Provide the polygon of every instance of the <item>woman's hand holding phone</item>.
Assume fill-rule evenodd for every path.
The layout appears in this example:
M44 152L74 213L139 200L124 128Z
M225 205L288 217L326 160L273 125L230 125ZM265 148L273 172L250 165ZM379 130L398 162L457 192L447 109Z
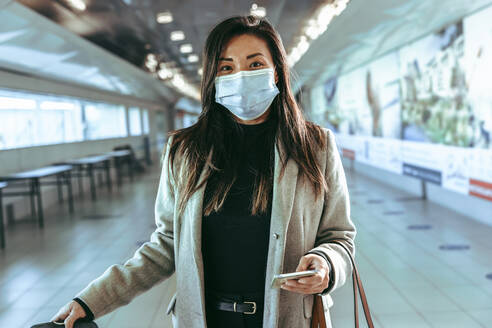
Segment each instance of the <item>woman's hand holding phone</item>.
M321 292L328 287L329 281L329 274L330 274L328 265L323 257L313 254L307 254L301 258L295 272L311 270L318 270L318 272L311 276L298 279L290 279L281 285L282 289L303 294L315 294Z

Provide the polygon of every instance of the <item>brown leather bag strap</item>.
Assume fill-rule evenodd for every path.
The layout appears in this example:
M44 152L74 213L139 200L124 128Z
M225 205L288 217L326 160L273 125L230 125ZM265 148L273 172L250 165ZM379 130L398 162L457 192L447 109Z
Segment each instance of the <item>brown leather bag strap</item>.
M311 328L319 328L319 324L318 309L318 304L317 297L318 296L314 295L314 303L313 307L311 324Z
M340 246L345 250L349 257L351 261L353 267L352 274L353 285L354 303L354 309L355 327L359 328L358 311L357 305L358 301L357 287L360 295L366 321L369 328L374 328L374 326L370 312L366 296L355 261L351 253L345 245L339 241L335 240L329 242L334 243Z
M354 275L354 270L352 273L352 281L353 289L352 287L353 292L354 306L354 312L355 328L359 328L359 320L358 305L358 301L357 286L356 279Z
M326 323L326 319L324 314L324 310L321 297L316 295L315 294L314 299L313 314L311 328L325 328L327 327Z

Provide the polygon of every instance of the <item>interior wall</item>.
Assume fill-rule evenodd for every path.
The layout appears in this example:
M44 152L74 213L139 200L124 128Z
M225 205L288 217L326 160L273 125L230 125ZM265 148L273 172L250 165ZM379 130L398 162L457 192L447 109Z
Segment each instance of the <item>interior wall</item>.
M24 91L30 91L34 93L57 95L84 99L88 100L106 102L120 104L128 106L132 106L143 107L151 109L160 109L166 102L163 98L163 102L150 101L145 99L141 99L128 95L116 94L118 93L73 84L66 82L62 82L51 79L25 75L6 71L0 69L0 88Z
M465 216L492 226L492 202L484 200L480 198L460 194L440 187L440 186L430 183L426 183L426 192L428 201L436 203L442 206L453 210ZM351 160L344 158L343 161L345 169L348 170L352 166L354 171L378 181L417 196L421 196L422 192L421 181L411 177L397 174L355 161L351 162Z
M125 138L115 138L78 142L57 144L40 146L12 149L0 151L0 164L1 162L0 173L6 175L17 172L34 169L50 165L57 162L61 162L65 160L106 153L112 151L113 147L119 146L125 144L131 144L138 156L143 156L143 136L133 136Z

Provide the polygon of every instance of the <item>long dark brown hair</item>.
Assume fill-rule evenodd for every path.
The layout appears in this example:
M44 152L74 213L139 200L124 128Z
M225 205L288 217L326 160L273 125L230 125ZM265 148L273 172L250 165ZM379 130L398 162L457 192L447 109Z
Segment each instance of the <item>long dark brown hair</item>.
M226 19L215 26L208 35L203 53L203 72L201 88L202 111L196 123L186 128L168 132L169 137L174 136L170 146L169 163L174 177L174 160L177 153L186 167L186 176L175 179L181 189L178 210L182 211L192 194L197 190L209 179L215 177L215 181L213 193L208 202L203 204L203 214L208 215L214 211L219 211L236 177L240 159L238 146L231 142L230 133L242 133L242 127L234 119L231 113L215 101L215 80L220 54L231 38L243 34L250 34L263 39L268 45L278 77L277 87L280 92L272 102L268 119L274 123L264 137L264 145L275 145L282 144L286 152L281 156L282 168L280 174L281 179L287 162L290 157L297 163L301 175L307 178L314 188L316 198L328 189L322 169L316 158L316 153L326 146L324 134L321 127L305 119L292 93L285 50L279 35L268 21L254 16L237 16ZM273 176L274 148L263 150L270 154L267 161L261 165L256 174L251 210L252 216L267 210L273 185ZM207 168L204 180L198 185L203 168ZM208 158L211 149L212 157Z

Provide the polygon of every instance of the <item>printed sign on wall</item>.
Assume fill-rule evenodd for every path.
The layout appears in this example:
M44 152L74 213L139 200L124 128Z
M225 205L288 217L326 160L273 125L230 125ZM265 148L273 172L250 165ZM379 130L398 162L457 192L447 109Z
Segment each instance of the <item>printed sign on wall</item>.
M446 189L492 201L492 91L492 22L492 6L403 47L372 62L340 76L334 76L327 80L321 93L326 107L325 112L321 111L319 123L332 129L337 134L337 140L343 156L355 160L400 174L412 176L441 186Z

